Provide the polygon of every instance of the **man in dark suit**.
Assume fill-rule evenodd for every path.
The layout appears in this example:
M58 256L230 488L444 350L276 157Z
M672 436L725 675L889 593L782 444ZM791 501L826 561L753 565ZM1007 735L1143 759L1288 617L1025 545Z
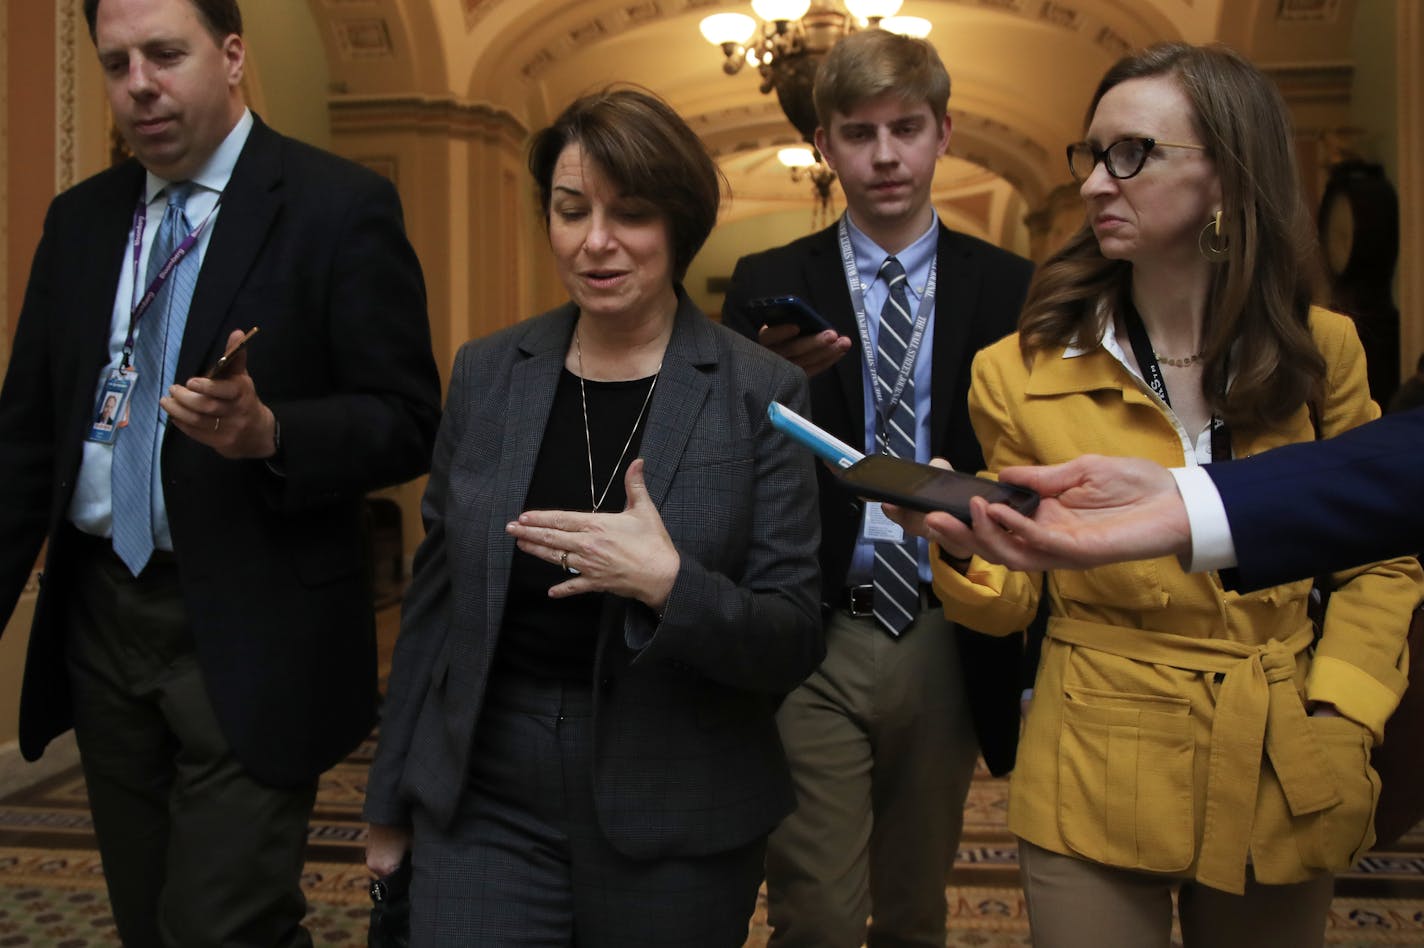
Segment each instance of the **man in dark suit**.
M798 808L772 836L766 865L773 946L861 946L871 914L870 945L943 945L945 936L944 878L952 865L962 824L962 811L979 747L996 772L1011 768L1018 723L1018 642L954 632L930 592L926 545L898 542L875 504L861 504L824 468L820 473L821 556L828 656L816 673L786 699L777 718L797 785ZM976 351L1013 330L1032 268L1025 260L940 225L929 198L935 164L949 143L949 77L930 43L872 29L842 39L821 64L816 83L817 146L842 183L848 209L836 227L739 261L722 312L726 324L779 352L811 374L813 421L865 452L886 451L923 460L943 454L965 471L982 467L981 453L966 414L969 365ZM801 296L834 328L796 339L793 327L766 327L748 301L787 293Z
M244 60L240 13L234 0L85 0L116 123L136 157L64 192L52 202L34 261L0 402L0 479L8 493L0 515L0 615L9 615L45 538L49 547L31 636L20 710L21 748L30 759L74 726L119 935L130 946L309 945L299 880L317 776L369 733L376 694L374 627L360 516L365 492L424 472L438 419L439 382L432 358L420 267L405 237L395 190L378 176L274 133L245 109L239 88ZM263 330L219 378L202 377L246 327ZM125 402L117 429L96 424L111 393Z
M1371 422L1328 440L1288 445L1245 459L1201 467L1168 469L1145 459L1084 456L1058 466L1004 468L1000 478L1039 490L1045 497L1032 520L999 505L977 505L972 529L939 514L900 516L912 530L1017 569L1084 568L1126 560L1178 554L1192 571L1237 567L1238 588L1257 589L1424 550L1424 409L1415 409Z

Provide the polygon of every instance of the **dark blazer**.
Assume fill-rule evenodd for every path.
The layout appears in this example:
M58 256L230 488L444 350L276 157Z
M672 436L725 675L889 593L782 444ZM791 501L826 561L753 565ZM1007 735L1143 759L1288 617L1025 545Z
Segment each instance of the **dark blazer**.
M1032 270L1029 261L940 225L937 256L937 291L931 402L931 450L960 470L978 472L984 459L966 413L972 356L981 348L1014 331ZM745 307L749 299L789 293L802 297L839 332L855 341L852 350L830 369L811 380L812 417L817 424L859 449L865 439L861 345L844 273L835 225L781 247L743 257L735 267L722 315L724 324L754 340L760 327ZM1021 644L1017 638L996 639L959 629L959 643L965 668L974 670L966 682L974 722L986 762L995 773L1006 773L1012 766L1018 731ZM817 465L823 538L820 554L824 588L829 595L844 586L861 520L862 503L841 487L824 465Z
M1245 459L1205 466L1225 505L1238 561L1237 573L1241 588L1257 589L1424 550L1424 409L1416 409L1373 421L1328 440L1283 446Z
M248 351L249 374L281 425L285 477L279 477L262 461L229 461L170 427L162 451L162 478L182 590L200 666L219 721L238 759L258 778L278 785L307 782L350 750L373 724L376 687L373 614L363 545L362 504L366 491L414 478L425 470L438 419L439 381L432 357L421 270L404 233L398 197L388 182L365 169L279 135L258 120L232 174L195 289L176 372L177 380L198 374L220 355L232 329L261 326ZM0 509L0 615L9 616L46 536L50 539L28 654L20 715L21 749L31 760L72 723L64 654L64 607L73 566L72 532L65 524L107 346L113 302L144 170L132 160L82 182L52 201L36 254L0 403L0 479L7 497Z
M615 849L636 859L726 851L767 833L792 807L795 799L773 716L780 699L815 669L825 654L817 600L815 490L810 456L771 428L765 411L771 399L806 408L806 378L790 365L711 322L683 295L641 442L648 490L682 559L662 620L637 602L609 596L600 625L593 685L595 717L594 788L600 824ZM462 347L457 358L423 508L427 529L404 610L376 758L368 780L366 818L377 823L407 826L418 807L438 826L449 825L466 782L469 754L502 624L514 542L504 527L521 513L577 315L570 304Z

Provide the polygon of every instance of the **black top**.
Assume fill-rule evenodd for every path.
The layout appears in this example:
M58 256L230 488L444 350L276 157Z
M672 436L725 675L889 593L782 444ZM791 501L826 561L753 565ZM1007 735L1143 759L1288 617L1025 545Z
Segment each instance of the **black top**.
M624 473L640 449L642 425L638 420L654 377L630 381L586 382L588 434L586 439L579 378L565 368L561 375L524 506L525 510L548 509L591 511L587 444L592 446L594 488L599 495L608 487L599 512L620 512L625 506ZM586 594L560 599L549 598L547 590L570 578L557 563L550 563L516 549L511 567L507 606L496 655L496 673L503 669L544 678L591 681L603 594ZM632 431L632 439L620 464L618 459Z

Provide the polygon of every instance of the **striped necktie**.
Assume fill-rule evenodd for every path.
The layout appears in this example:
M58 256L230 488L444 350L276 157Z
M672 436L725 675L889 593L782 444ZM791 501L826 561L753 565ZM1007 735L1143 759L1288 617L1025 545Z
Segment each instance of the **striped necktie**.
M165 415L158 405L161 392L171 384L198 269L197 255L189 254L175 267L140 322L134 343L133 366L138 375L128 401L128 423L115 442L111 475L113 549L135 577L140 574L155 548L153 532L155 500L161 490L159 455ZM184 208L193 186L187 182L168 185L168 203L149 256L145 290L190 230Z
M906 291L906 273L898 260L891 255L882 266L878 276L888 284L889 292L882 310L878 334L875 383L879 389L879 403L888 404L903 366L908 375L901 397L883 422L883 450L893 456L915 460L915 390L912 366L904 365L914 328ZM874 544L874 564L872 575L874 590L874 617L891 634L897 636L918 616L920 601L917 541L911 536L898 543L881 541Z

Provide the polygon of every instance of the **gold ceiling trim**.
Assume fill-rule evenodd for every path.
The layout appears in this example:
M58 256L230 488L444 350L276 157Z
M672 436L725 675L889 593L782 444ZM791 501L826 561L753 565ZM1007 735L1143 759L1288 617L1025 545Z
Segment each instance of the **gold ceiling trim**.
M410 131L424 132L436 131L456 137L478 139L522 146L529 133L525 125L509 112L485 104L460 102L448 97L340 95L328 99L333 132Z
M1261 70L1275 81L1287 103L1291 105L1320 104L1347 105L1351 102L1354 73L1354 66L1350 63L1312 63L1308 64L1292 64L1260 65Z

